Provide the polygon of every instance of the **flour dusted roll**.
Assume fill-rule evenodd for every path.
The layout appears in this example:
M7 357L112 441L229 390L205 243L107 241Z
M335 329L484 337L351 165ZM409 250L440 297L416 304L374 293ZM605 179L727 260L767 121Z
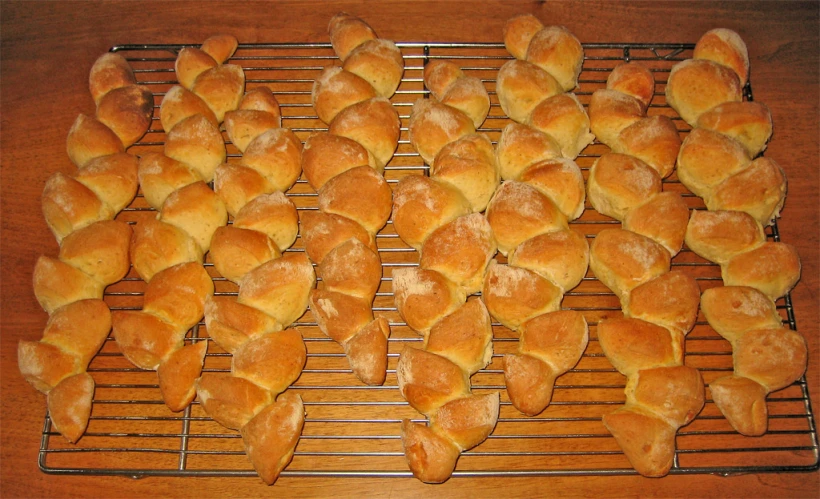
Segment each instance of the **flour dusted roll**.
M771 392L787 386L802 376L806 366L807 353L805 340L800 334L783 327L773 299L750 286L728 286L709 289L703 293L701 305L708 322L722 336L732 343L735 372L720 378L709 384L713 399L732 427L742 434L752 436L763 435L768 429L768 416L765 398Z
M701 59L689 59L674 66L670 74L666 90L667 102L677 111L685 121L694 126L701 115L718 105L727 102L738 102L742 101L741 84L738 75L732 69L709 60Z
M526 415L534 416L544 411L550 403L556 379L574 367L579 360L588 342L587 324L580 313L559 311L564 293L578 285L587 271L589 248L586 238L569 229L568 222L582 215L586 195L580 168L573 160L593 139L586 111L574 95L566 92L575 89L583 61L583 51L577 39L563 27L545 27L535 16L525 15L508 19L504 29L505 46L516 59L505 64L499 71L496 90L503 110L516 122L505 127L498 142L497 155L502 183L485 212L498 242L499 252L507 256L508 264L491 263L484 281L482 296L492 317L518 334L520 339L516 353L505 355L503 366L505 382L512 406Z
M767 395L790 384L804 374L806 363L805 341L799 333L784 328L776 312L775 301L790 291L800 279L801 268L799 255L791 245L767 241L763 226L773 224L784 204L787 187L785 175L774 160L756 156L764 150L772 134L771 114L765 105L739 99L732 89L720 102L706 101L681 89L680 82L710 91L710 99L721 100L713 76L731 74L724 83L733 80L745 86L749 72L749 59L746 46L738 34L725 28L706 32L697 43L692 59L673 68L670 83L679 66L687 78L678 78L678 90L667 88L667 93L676 94L670 103L695 128L685 142L678 159L679 176L682 183L703 199L709 211L694 212L685 235L686 243L696 254L720 265L724 286L708 290L702 295L701 306L710 325L732 344L734 373L711 382L710 389L713 400L732 427L743 435L760 436L768 429ZM691 71L688 67L703 67L709 71Z
M271 90L263 85L244 92L244 76L238 66L223 64L236 48L233 37L215 37L207 40L201 51L210 51L218 65L203 70L193 81L192 94L201 97L219 120L223 116L227 136L242 154L237 162L225 163L223 159L213 170L215 204L221 203L233 219L232 225L215 224L207 250L217 272L240 287L237 296L207 296L202 306L209 337L232 355L231 372L194 376L193 389L207 414L220 424L240 432L248 458L263 481L271 485L290 461L301 433L305 415L300 396L285 391L299 377L306 361L306 351L300 330L288 327L305 313L317 277L305 254L285 252L296 240L298 233L298 215L295 205L284 193L301 174L302 143L292 131L281 127L281 109ZM207 228L202 226L189 232L194 235Z
M684 337L694 326L697 316L700 288L690 275L670 270L672 258L681 250L690 218L689 208L679 193L663 190L662 180L673 172L682 142L674 123L667 116L647 116L646 112L654 93L654 79L649 69L638 63L627 63L617 67L607 79L607 88L595 92L590 107L590 119L598 138L613 150L597 159L590 171L587 194L593 207L602 214L622 222L621 228L603 230L597 234L590 248L590 266L596 277L619 298L625 318L607 318L598 322L598 340L606 356L615 368L626 377L625 404L602 418L603 424L613 436L632 466L642 475L654 477L667 475L675 459L675 436L679 428L690 423L705 404L703 381L697 370L684 365Z
M314 84L311 101L319 119L328 124L328 132L310 135L305 144L302 167L309 184L318 194L318 211L301 213L301 233L307 255L316 265L324 285L310 294L310 309L321 331L342 346L353 374L366 384L379 385L385 381L387 362L387 339L391 331L386 319L373 315L372 304L381 281L382 268L375 236L389 220L393 193L381 174L397 149L400 131L400 119L389 100L400 84L404 69L403 55L393 42L379 38L366 21L342 12L332 18L328 27L330 40L343 66L326 68Z
M106 287L124 278L130 269L129 250L133 231L127 223L111 220L134 199L138 188L138 159L124 150L141 138L150 126L153 113L153 95L138 84L129 63L119 54L108 53L99 57L90 70L88 84L96 108L95 115L80 114L68 132L66 150L68 157L79 168L72 175L56 172L46 182L41 200L42 212L60 247L58 257L39 255L34 269L32 283L35 297L50 317L40 341L22 340L18 346L18 364L21 374L38 390L45 393L52 427L73 444L85 433L89 421L95 389L94 378L85 371L112 329L112 316L107 305L102 299Z
M489 315L482 299L467 297L481 290L486 270L497 250L497 243L487 219L481 213L490 203L500 179L495 150L488 136L475 131L486 119L489 109L489 96L481 81L467 74L453 62L438 60L425 66L424 81L431 95L414 103L409 128L410 142L429 167L429 176L415 175L403 177L395 188L393 206L393 225L402 240L420 252L419 266L394 269L392 283L397 310L408 326L424 338L422 349L405 349L400 355L397 374L400 391L409 404L427 417L427 425L404 420L402 426L402 443L409 468L418 479L428 483L440 483L450 478L461 452L482 443L495 427L499 409L499 394L475 395L471 393L469 377L489 363L492 356L492 329Z

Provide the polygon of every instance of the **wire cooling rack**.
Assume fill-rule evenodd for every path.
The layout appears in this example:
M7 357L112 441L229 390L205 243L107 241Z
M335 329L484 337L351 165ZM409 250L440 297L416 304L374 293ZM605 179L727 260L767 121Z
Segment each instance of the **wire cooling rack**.
M597 342L596 325L600 319L622 315L617 298L590 273L577 288L566 294L562 307L582 311L590 325L590 343L578 366L557 380L552 405L537 417L525 417L511 406L505 392L500 357L517 349L514 333L495 323L492 364L471 378L474 392L501 391L500 417L494 433L481 445L463 454L453 476L629 475L635 473L600 419L623 403L625 378L612 368ZM213 422L196 401L182 413L171 413L162 402L155 373L132 367L110 338L88 369L98 384L87 434L74 446L53 431L49 417L45 417L38 466L46 473L132 476L256 476L243 452L240 435ZM420 340L404 323L392 303L391 278L393 268L417 264L419 255L400 240L389 222L376 239L385 271L373 310L391 323L387 379L383 387L365 386L351 373L341 347L321 334L309 311L298 322L308 349L306 368L291 389L303 396L307 415L303 434L284 476L411 477L404 459L399 435L402 418L424 419L400 397L394 369L403 346ZM769 433L754 439L735 433L708 396L702 414L678 433L673 474L810 471L818 468L818 438L805 378L768 397ZM510 58L501 44L467 43L400 43L407 71L392 101L403 121L399 148L384 174L392 186L403 175L426 173L427 168L408 142L407 125L413 101L426 95L422 80L423 64L437 58L453 60L468 74L479 77L489 89L492 105L489 117L480 130L496 141L507 122L494 91L498 68ZM262 85L271 87L282 107L283 123L302 139L327 127L317 119L309 100L313 81L324 67L339 63L329 44L243 44L230 61L245 68L248 89ZM650 67L656 78L655 98L648 112L672 117L683 136L690 130L665 103L664 90L669 71L676 62L691 57L693 44L587 44L578 97L585 105L617 64L634 59ZM136 154L162 150L164 136L158 118L158 107L165 92L176 83L173 67L176 54L184 45L124 45L111 48L128 58L139 81L154 92L155 116L149 133L129 151ZM700 369L706 384L732 371L731 346L714 332L701 316L686 341L686 364ZM123 281L108 288L104 297L113 310L140 309L145 285L133 271ZM702 290L721 284L720 269L684 248L671 265L695 277ZM616 222L589 207L571 227L590 237ZM300 210L316 209L316 195L302 178L288 193ZM231 357L212 342L203 369L207 372L229 371ZM155 215L140 195L118 218L134 223ZM664 181L664 189L680 192L692 209L703 209L703 201L687 192L674 175ZM576 160L585 175L594 160L608 148L595 142ZM236 294L236 286L217 275L210 262L205 262L218 294ZM784 323L797 329L789 295L776 303ZM209 341L202 322L191 331L186 341ZM237 161L240 153L227 141L229 162ZM770 240L780 240L776 225L766 230ZM304 251L299 239L290 251ZM745 98L752 99L751 86L746 86Z

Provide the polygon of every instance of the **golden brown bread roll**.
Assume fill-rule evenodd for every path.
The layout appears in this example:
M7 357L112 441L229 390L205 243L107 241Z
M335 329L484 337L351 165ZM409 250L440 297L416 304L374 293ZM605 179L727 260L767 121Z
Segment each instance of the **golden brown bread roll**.
M693 252L710 261L723 265L739 254L749 251L761 245L767 240L762 225L751 216L743 212L731 211L714 211L694 210L691 216L685 237L686 244Z
M113 90L137 83L133 70L128 62L121 54L109 52L100 56L94 63L91 68L89 74L89 89L96 105L104 95Z
M363 165L346 171L334 177L324 184L318 193L318 207L322 212L331 213L345 217L358 223L370 233L375 234L385 225L390 216L390 208L392 200L392 193L390 188L382 175L369 166Z
M77 180L60 172L55 172L46 182L42 196L42 209L46 222L59 243L70 233L99 221L112 219L115 214L112 207L103 202L93 191Z
M471 212L481 212L485 210L497 187L500 179L494 151L490 140L483 134L471 134L462 137L446 145L439 151L430 167L430 176L455 187L463 194L470 204Z
M280 394L298 378L306 362L306 349L300 332L295 329L284 329L304 314L316 279L312 264L303 253L280 253L296 241L298 217L294 204L273 183L266 180L257 164L248 165L247 155L260 141L271 142L269 136L280 128L273 128L260 133L250 141L241 162L244 174L234 175L227 173L218 175L217 195L230 199L235 212L233 226L219 228L213 238L211 250L215 268L226 277L239 284L238 297L209 297L204 304L205 323L209 334L218 344L233 354L231 372L221 376L204 376L195 381L195 390L206 412L223 426L240 431L247 454L255 470L266 483L272 484L290 460L304 423L304 410L300 398L289 393ZM259 113L277 114L278 105L268 89L247 94L240 105ZM291 147L286 146L270 154L270 161L298 167L301 163L301 142L296 149ZM277 124L278 120L264 118L258 123ZM285 189L293 182L287 179Z
M571 32L562 26L549 26L543 28L534 34L527 49L526 60L536 65L554 77L560 84L565 92L569 92L577 87L584 57L582 45Z
M394 268L392 283L397 310L408 326L424 337L423 349L405 349L400 356L397 373L401 393L412 406L428 418L427 426L405 420L402 426L402 441L409 468L421 481L441 483L450 477L461 452L482 443L495 427L499 410L498 393L479 396L471 394L469 378L492 360L492 329L489 315L481 299L466 297L481 290L486 270L497 250L491 226L481 213L491 200L500 180L495 151L488 137L474 130L485 121L489 107L488 94L480 80L466 75L457 65L446 61L435 61L425 67L424 80L433 97L415 101L409 127L411 144L429 167L429 176L407 176L400 180L394 193L393 224L399 237L420 252L419 267Z
M68 133L67 140L67 153L72 162L78 167L82 167L91 160L98 157L124 152L125 148L117 135L109 128L95 118L81 113L76 119Z
M328 132L311 135L305 143L302 165L307 181L318 194L318 211L304 211L301 215L301 233L307 257L316 264L325 286L310 293L310 308L321 331L342 346L354 375L368 385L380 385L385 381L389 327L386 319L374 316L372 307L381 279L382 269L375 236L391 217L392 191L381 174L397 149L400 132L400 118L389 100L397 88L405 71L401 52L392 41L380 39L366 21L341 12L330 21L328 29L332 45L343 66L326 68L315 82L312 93L312 103L318 117L328 125Z
M691 219L686 231L686 243L695 253L720 265L724 284L728 286L750 286L761 291L774 300L783 296L793 288L800 278L801 266L799 256L791 245L779 242L767 242L762 225L747 213L734 211L714 211L712 212L696 212Z
M342 110L351 105L376 97L376 91L370 83L357 75L340 67L328 67L320 74L314 82L312 90L312 99L317 116L326 123L330 123L338 114Z
M516 181L506 181L501 185L488 206L486 215L498 243L499 252L506 255L520 244L527 240L544 233L568 229L567 220L550 199L538 190L527 183Z
M388 98L394 94L400 83L404 70L404 63L402 54L393 41L377 38L365 41L352 50L344 60L343 69L362 78L370 84L379 96Z
M459 308L466 298L466 294L463 289L438 272L415 267L398 268L393 271L393 290L396 306L398 311L409 327L425 336L433 325Z
M704 196L704 200L708 209L713 210L729 210L746 212L751 215L759 222L764 225L771 225L778 216L785 201L787 187L785 175L779 165L769 158L761 157L754 160L741 171L727 178Z
M147 282L158 272L175 265L188 262L203 262L203 250L194 238L183 230L173 225L157 220L147 219L135 225L133 229L134 233L129 251L129 255L134 269L140 277Z
M740 433L749 436L758 436L767 432L768 416L765 398L769 393L786 387L801 377L806 370L807 350L805 339L797 332L784 328L773 298L751 287L728 285L707 290L702 294L701 306L709 324L722 336L732 343L734 371L732 375L722 377L709 384L713 399L732 427Z
M486 268L497 250L496 242L491 228L486 218L479 213L473 213L456 219L438 228L425 240L421 250L421 256L419 264L422 268L438 272L463 289L467 295L474 294L481 289Z
M688 59L674 66L670 73L666 89L666 99L670 106L677 111L686 122L694 127L699 117L716 106L728 102L740 102L742 98L742 87L738 75L732 69L710 60L702 59Z
M745 101L741 102L726 102L715 107L700 116L697 123L697 128L711 130L735 139L743 145L751 157L755 157L765 149L768 141L771 137L773 128L771 114L767 106L758 102Z
M449 61L441 60L435 60L424 66L424 79L427 83L433 96L442 103L459 110L469 117L476 128L480 127L487 117L490 107L489 95L481 82L478 78L466 76L457 65Z
M594 136L589 132L590 124L587 114L580 102L574 94L569 93L552 96L542 101L534 108L527 119L526 123L552 137L560 146L562 154L565 158L575 159L586 146L594 141Z
M700 292L697 282L689 275L676 271L670 272L671 259L681 250L690 218L689 208L679 193L662 190L662 179L671 174L680 153L681 141L674 123L666 116L645 116L654 93L654 79L649 69L637 63L630 62L617 67L607 80L607 90L596 90L590 110L590 119L601 134L597 137L613 151L600 156L589 172L588 195L592 206L601 213L622 222L622 228L603 230L597 234L590 248L590 267L597 278L619 298L624 318L606 318L598 323L598 340L607 358L620 373L626 376L625 405L602 417L603 424L613 436L630 463L641 475L655 477L667 475L673 464L676 452L675 437L678 429L692 421L703 407L705 399L702 378L697 370L683 365L685 336L694 326L697 316Z
M359 166L368 165L383 173L383 166L378 168L372 155L361 144L350 138L324 133L314 133L305 141L302 159L302 167L307 181L317 192L328 180L345 171Z
M537 105L547 99L563 92L561 85L554 77L537 66L524 60L515 59L502 65L498 72L496 86L500 105L509 118L516 122L521 123L525 122Z
M670 271L670 253L660 244L645 236L623 229L605 229L597 234L590 248L590 267L601 282L614 292L622 302L628 299L629 293L635 288Z
M462 137L475 133L475 126L469 116L452 107L437 101L428 99L419 99L414 103L408 128L411 143L426 163L431 164L442 149L448 144Z
M699 40L694 48L693 58L710 60L731 68L739 77L741 86L745 85L748 78L749 68L749 59L747 47L738 34L730 29L718 28L706 32Z
M703 128L698 128L691 131L682 144L677 161L677 171L679 179L687 188L699 197L706 197L718 184L747 167L751 159L740 143L725 135Z
M328 27L328 32L332 46L337 56L344 61L354 49L366 41L376 39L377 35L374 31L366 22L359 18L346 13L337 13L330 21Z
M503 129L496 148L496 153L500 176L504 180L516 180L526 168L538 162L557 159L561 158L561 152L560 145L548 135L532 127L513 122L509 124Z
M400 130L400 123L397 112L386 98L377 97L350 106L341 111L329 125L328 133L352 139L357 142L370 152L379 168L383 168L391 159L397 147Z
M496 90L502 110L515 122L527 124L543 132L558 143L563 156L573 160L595 138L590 132L590 121L583 107L575 96L569 92L576 88L584 57L581 44L566 28L559 26L543 26L539 20L529 14L508 19L504 29L505 46L515 59L506 63L500 68L497 78ZM502 177L508 179L505 174L506 165L502 165Z
M175 85L168 90L162 100L160 107L160 119L163 130L167 133L177 124L181 121L189 117L199 114L216 127L220 125L214 113L202 98L180 85Z
M442 226L463 215L470 213L471 209L468 201L458 189L434 178L418 175L408 175L400 180L393 193L393 208L392 220L396 231L403 241L420 252L422 244L436 228Z
M167 133L164 149L164 155L183 163L196 173L200 179L209 183L213 178L214 170L221 164L225 162L226 156L225 144L219 129L200 113L181 120Z
M555 380L578 362L587 344L586 322L579 313L559 311L563 294L578 284L587 272L589 248L585 238L570 230L567 223L583 214L585 196L582 173L573 160L592 140L589 118L577 98L564 92L575 89L584 54L576 38L562 27L544 27L535 17L527 15L508 19L504 29L505 46L517 58L499 69L497 91L502 107L516 123L506 126L499 140L497 154L501 177L505 180L487 208L487 217L498 242L499 252L508 256L508 265L491 263L485 278L482 295L490 315L521 336L517 353L504 357L504 376L511 402L516 409L531 416L541 413L549 405Z
M154 100L151 91L137 84L133 84L112 90L101 97L97 104L96 118L114 132L126 148L138 141L147 131L150 127L153 114Z
M583 315L574 311L561 311L537 316L523 324L517 353L504 356L504 367L505 381L512 404L525 415L534 416L543 412L551 400L555 379L576 365L588 344L588 327Z
M204 309L205 323L210 338L221 347L231 354L245 342L266 333L282 330L282 325L269 315L253 307L241 304L231 297L227 296L207 296Z
M227 64L221 64L203 72L197 76L191 88L192 92L200 97L211 108L219 123L224 120L226 112L237 109L245 91L245 77L243 69L239 65Z
M295 447L302 432L305 415L303 403L299 395L288 392L283 394L273 403L257 414L245 425L240 429L246 453L263 481L269 485L273 484L292 458Z

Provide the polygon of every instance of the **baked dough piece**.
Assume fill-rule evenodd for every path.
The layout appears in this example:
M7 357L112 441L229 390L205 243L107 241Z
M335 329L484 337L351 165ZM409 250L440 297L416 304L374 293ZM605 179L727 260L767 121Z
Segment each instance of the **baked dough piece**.
M132 201L138 189L137 158L124 150L141 138L150 126L153 113L153 94L138 84L129 63L119 54L107 53L96 60L89 74L89 89L96 106L95 115L80 114L68 132L66 150L69 158L79 169L70 176L58 171L47 180L41 199L43 216L61 248L57 257L41 255L35 265L32 282L35 297L50 317L40 341L22 340L18 346L18 364L21 374L38 390L45 394L53 428L73 444L81 438L88 425L95 388L94 378L85 371L111 331L112 319L108 306L102 299L105 287L123 279L130 269L129 252L132 230L129 224L112 219Z
M400 83L404 69L402 54L392 41L380 39L363 19L342 13L331 19L328 29L332 45L343 66L325 69L313 87L312 102L318 117L329 125L327 133L314 134L306 141L302 164L306 179L318 194L318 211L301 213L301 234L308 257L317 264L324 286L310 294L310 309L321 331L342 346L353 373L363 382L370 385L382 385L386 375L388 338L390 331L387 320L373 315L372 304L381 282L382 268L375 237L390 218L393 193L381 174L397 148L400 130L400 119L389 100Z
M703 407L705 399L703 381L697 370L683 365L684 337L693 328L697 315L700 293L697 282L690 275L670 270L671 258L681 250L690 216L689 208L678 193L662 191L662 179L672 174L681 144L676 127L668 117L644 115L654 93L654 79L649 69L637 63L627 63L616 68L607 80L607 89L595 91L590 108L590 118L599 137L613 152L602 155L589 171L588 194L592 206L601 213L622 222L622 228L603 230L597 234L590 248L590 266L597 278L618 296L625 318L601 320L598 325L598 340L606 356L617 370L626 376L625 405L604 416L603 422L636 470L644 476L664 476L669 472L675 457L675 436L678 429L691 422ZM690 137L696 149L695 137Z
M480 445L493 430L499 414L499 396L497 392L479 396L471 394L469 377L489 363L492 356L492 330L489 314L481 298L466 298L481 290L487 266L492 264L498 246L490 224L482 214L496 191L500 178L495 151L488 137L475 131L483 124L489 110L489 96L481 81L466 74L451 61L435 61L425 66L424 81L431 94L430 99L420 99L414 103L409 128L411 144L429 166L429 176L413 175L402 178L394 190L393 225L402 240L420 252L419 266L393 269L392 283L396 307L408 326L424 337L423 349L405 349L400 356L397 372L400 391L409 404L428 418L427 426L404 420L402 427L402 441L408 465L415 476L424 482L439 483L449 479L462 451Z

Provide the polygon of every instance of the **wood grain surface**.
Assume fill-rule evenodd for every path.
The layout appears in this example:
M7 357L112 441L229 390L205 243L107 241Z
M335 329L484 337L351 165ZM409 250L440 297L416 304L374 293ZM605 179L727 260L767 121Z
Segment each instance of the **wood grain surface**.
M384 38L400 41L500 42L504 21L514 15L531 11L546 24L564 24L583 42L694 42L707 30L723 26L737 31L748 44L755 100L766 103L772 111L776 131L766 153L783 167L789 181L789 193L779 226L782 240L796 246L803 262L802 280L792 294L798 329L808 339L810 356L807 377L815 414L820 406L820 336L818 332L818 247L820 139L820 4L816 2L502 2L498 1L378 2L305 1L255 2L174 2L162 1L132 2L0 2L0 120L0 225L0 316L0 402L2 409L0 420L0 496L5 497L119 497L142 496L248 497L271 495L286 497L396 497L440 495L444 497L634 496L741 497L817 497L820 493L819 472L774 474L669 476L662 479L621 476L454 478L439 486L425 485L412 478L325 478L283 477L270 489L255 478L144 478L45 475L38 469L37 460L46 400L23 380L16 367L17 341L39 339L47 318L31 292L31 276L36 258L42 254L56 254L58 248L42 217L39 198L46 178L54 172L74 170L65 152L65 135L78 114L92 112L94 106L87 89L88 71L96 58L117 43L198 43L214 33L233 33L241 43L278 42L327 42L326 25L332 15L343 10L363 17Z

